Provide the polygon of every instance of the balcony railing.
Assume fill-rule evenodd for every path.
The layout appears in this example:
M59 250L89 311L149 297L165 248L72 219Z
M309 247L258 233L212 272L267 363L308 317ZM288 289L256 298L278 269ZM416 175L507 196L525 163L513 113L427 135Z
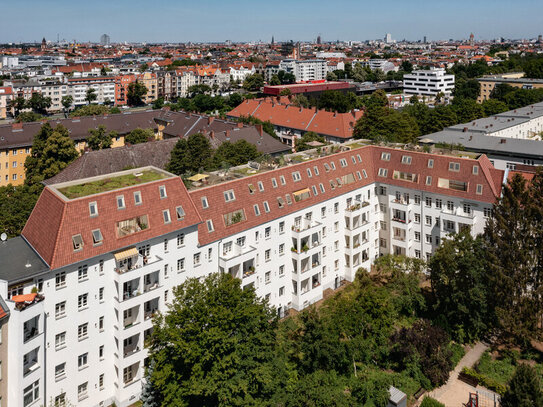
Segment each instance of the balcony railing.
M149 311L145 311L144 315L144 319L147 320L154 317L154 316L158 311L158 309L156 309Z
M42 301L45 299L44 295L37 293L32 293L30 294L26 294L13 296L11 299L15 304L15 310L22 311L33 305Z
M125 358L140 351L140 350L139 346L130 346L132 347L125 348L124 351L124 356Z
M23 338L24 342L26 342L30 340L39 335L39 332L38 327L33 327L23 331Z

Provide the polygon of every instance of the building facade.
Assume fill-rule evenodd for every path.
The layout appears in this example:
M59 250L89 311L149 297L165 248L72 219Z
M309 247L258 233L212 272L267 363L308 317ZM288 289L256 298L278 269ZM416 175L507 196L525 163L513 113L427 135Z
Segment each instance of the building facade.
M411 74L404 75L403 85L404 87L404 93L408 95L429 96L434 97L441 92L446 96L450 96L454 88L455 75L445 73L445 69L437 68L437 69L413 71Z
M0 293L11 313L8 333L9 361L7 405L15 407L48 402L70 402L82 407L115 404L122 407L133 404L140 396L147 353L143 343L152 330L152 316L172 301L172 289L189 278L202 277L217 271L239 278L243 287L253 287L282 317L289 308L300 310L323 298L323 290L337 288L343 280L352 281L359 267L369 269L374 258L389 253L428 258L446 235L468 227L474 234L481 233L493 203L500 194L504 173L493 168L485 156L473 159L369 146L351 150L209 186L198 186L187 190L180 178L151 166L93 178L46 186L20 237L0 243ZM141 183L114 190L95 190L81 196L79 186L122 176L142 177Z
M280 62L279 69L292 74L295 76L297 82L304 81L310 81L326 79L327 69L327 60L316 60L318 59L308 60L286 59Z

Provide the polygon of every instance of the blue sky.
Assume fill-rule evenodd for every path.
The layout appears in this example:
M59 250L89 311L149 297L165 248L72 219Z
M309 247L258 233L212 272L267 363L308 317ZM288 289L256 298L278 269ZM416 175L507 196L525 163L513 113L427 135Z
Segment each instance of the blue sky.
M542 32L543 0L436 0L432 1L414 0L337 0L333 1L311 0L232 0L228 1L210 0L145 0L92 0L88 1L74 0L18 0L0 3L0 13L3 17L0 26L0 42L38 41L44 36L49 40L56 40L58 33L61 39L98 42L101 34L108 33L113 41L182 42L195 41L254 41L258 40L269 41L274 34L276 41L289 40L312 40L320 33L324 41L335 40L361 40L381 38L389 31L394 39L420 40L425 35L430 39L467 38L472 31L477 39L492 39L502 36L508 38L533 38Z

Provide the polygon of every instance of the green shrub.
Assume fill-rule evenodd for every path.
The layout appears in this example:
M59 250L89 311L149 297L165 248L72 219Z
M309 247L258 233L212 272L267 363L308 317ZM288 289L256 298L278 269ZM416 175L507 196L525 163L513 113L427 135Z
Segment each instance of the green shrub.
M442 403L433 398L426 396L423 400L420 406L421 407L444 407L446 406Z
M466 367L462 368L462 373L477 380L479 384L503 396L507 388L505 384L500 383L493 379L485 375L478 372L474 369Z

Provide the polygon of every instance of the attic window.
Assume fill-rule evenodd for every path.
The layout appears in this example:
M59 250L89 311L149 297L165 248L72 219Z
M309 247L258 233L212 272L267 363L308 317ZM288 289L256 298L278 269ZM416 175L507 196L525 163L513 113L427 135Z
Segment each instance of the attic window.
M228 190L223 193L224 195L225 202L227 202L227 203L235 200L234 190Z
M356 171L356 175L358 180L361 180L362 178L360 171Z
M278 185L277 182L276 178L272 178L271 180L273 188L277 188Z
M73 247L74 251L77 251L82 250L83 246L83 240L81 234L77 234L77 235L72 236Z
M286 181L283 175L280 176L280 181L282 185L286 185Z
M177 220L183 220L185 216L185 212L182 206L177 206L176 208Z
M212 220L207 220L206 222L209 234L210 233L214 231L214 228Z
M203 196L201 199L203 209L207 209L209 206L208 201L206 196Z
M241 209L223 215L225 224L226 226L230 226L235 224L246 220L244 211Z
M89 208L90 216L93 217L98 216L98 211L97 202L90 202L89 204Z
M364 178L367 178L367 173L365 169L362 170L362 171Z
M254 204L253 206L254 210L256 216L260 216L260 210L258 204Z
M306 169L308 177L310 178L312 177L312 173L310 168L307 168L307 171Z
M160 186L159 187L160 198L163 199L167 197L166 190L166 189L164 185Z
M479 167L475 165L472 170L473 175L478 175L479 173Z
M253 184L248 184L249 193L252 194L255 192L255 189Z
M360 155L361 154L357 154L356 156L359 163L362 163L362 159Z
M432 177L430 176L426 176L426 185L431 185L432 181Z
M334 161L330 162L331 168L334 170L336 170L336 167L334 162L332 162Z
M433 168L434 166L434 159L429 159L428 162L427 166L429 167L427 168Z
M379 168L378 175L382 177L385 177L386 178L388 174L388 170L383 168Z
M260 181L259 180L257 184L260 192L264 192L264 186L262 182Z
M330 166L326 163L324 163L324 167L327 173L328 172L330 171Z
M299 181L301 180L301 176L299 172L297 171L296 171L292 173L292 177L295 182Z
M347 162L346 160L342 158L341 160L340 158L340 163L341 167L345 167L347 166Z
M287 204L290 205L292 204L292 199L290 195L291 194L286 194L285 197Z
M279 208L283 208L285 203L284 202L283 198L281 197L277 197L278 204Z
M318 167L316 166L313 167L315 175L318 176L319 174Z
M317 196L318 194L316 186L313 185L311 188L312 191L314 196Z
M387 152L382 152L381 156L381 160L386 161L390 161L391 154Z
M171 222L170 213L168 209L162 211L163 213L163 215L164 223L167 224Z
M322 194L323 192L324 194L325 190L324 185L321 183L319 183L319 188Z
M116 197L117 201L117 205L118 209L123 209L125 208L125 204L124 195L120 195Z
M264 209L266 213L270 212L270 207L267 201L264 201L263 203Z
M296 202L302 201L307 199L310 198L310 190L307 188L300 190L293 193L294 198Z
M351 156L352 163L355 164L356 164L356 160L355 156Z
M407 156L406 155L402 156L402 158L401 163L404 164L410 165L412 161L412 157L411 156Z
M481 184L477 184L476 187L476 194L481 195L482 195L483 191L483 185Z
M100 229L97 229L92 231L93 240L93 244L96 245L98 245L102 243L103 239L102 233L101 233Z
M449 171L451 171L458 172L460 169L460 163L452 162L450 162L449 165Z
M142 204L142 200L141 193L140 191L136 191L135 193L134 191L134 204L136 205L140 205Z

